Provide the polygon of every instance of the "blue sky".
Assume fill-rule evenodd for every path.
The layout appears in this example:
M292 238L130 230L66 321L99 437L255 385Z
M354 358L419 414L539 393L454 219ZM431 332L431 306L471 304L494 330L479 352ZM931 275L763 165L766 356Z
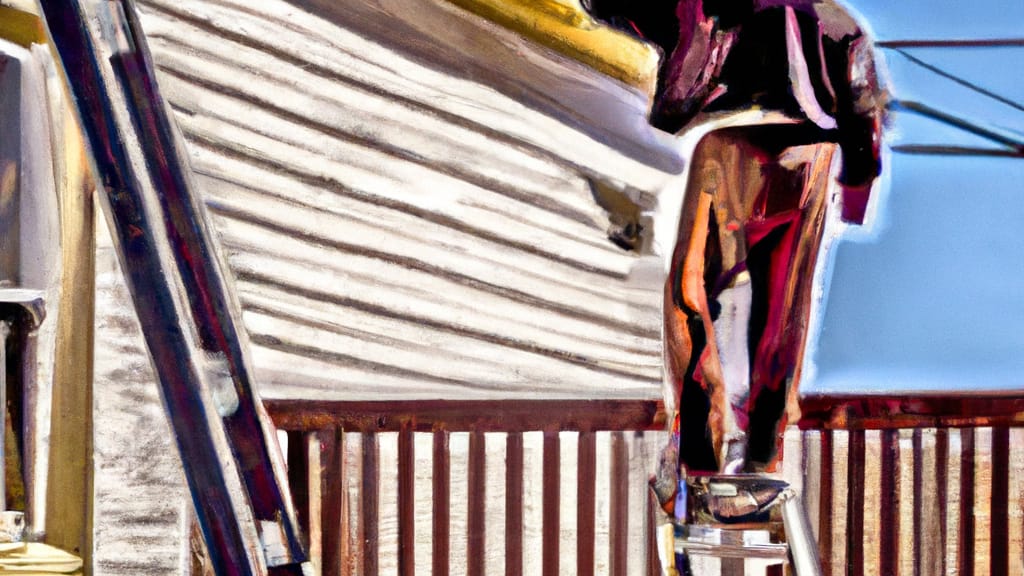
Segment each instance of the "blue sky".
M880 207L882 217L872 237L844 239L836 246L830 286L823 309L822 329L812 348L813 376L803 383L804 392L880 392L962 390L1024 390L1024 159L893 154L888 155L888 190ZM1024 38L1024 0L971 2L870 0L849 3L862 15L879 40ZM1008 136L1024 140L1024 112L985 97L930 72L892 49L883 51L895 98L917 101ZM1020 103L1024 103L1024 48L913 48L910 55ZM997 148L993 143L918 115L895 114L889 144L942 144Z
M1021 37L1024 24L1024 1L1020 0L840 0L842 4L851 7L865 19L879 40L913 39L938 39L995 38Z

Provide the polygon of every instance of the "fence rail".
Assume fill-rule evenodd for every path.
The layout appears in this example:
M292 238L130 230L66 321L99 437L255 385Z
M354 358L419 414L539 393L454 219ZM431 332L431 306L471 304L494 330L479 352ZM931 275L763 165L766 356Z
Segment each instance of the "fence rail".
M321 574L506 574L657 575L658 565L652 540L657 514L645 484L665 437L656 401L319 402L270 401L267 407L278 428L287 434L291 485L314 562ZM998 427L874 429L791 429L786 433L784 477L802 490L821 549L826 575L860 575L1024 574L1024 428ZM730 574L736 563L701 560L702 574ZM745 574L765 574L754 569L748 561Z

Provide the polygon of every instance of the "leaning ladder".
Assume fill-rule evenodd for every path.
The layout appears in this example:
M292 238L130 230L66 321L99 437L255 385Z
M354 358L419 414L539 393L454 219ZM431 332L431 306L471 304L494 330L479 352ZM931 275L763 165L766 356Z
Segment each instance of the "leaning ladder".
M238 328L238 310L210 234L210 226L192 180L192 174L178 134L156 84L151 58L131 0L87 4L80 0L41 0L40 4L90 146L99 191L156 373L215 573L225 575L278 575L311 573L296 525L280 454L272 428L254 386L245 333Z

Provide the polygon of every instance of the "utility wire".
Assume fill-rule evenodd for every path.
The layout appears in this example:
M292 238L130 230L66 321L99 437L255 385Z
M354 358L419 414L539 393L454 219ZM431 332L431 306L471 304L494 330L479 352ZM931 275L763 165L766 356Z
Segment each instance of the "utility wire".
M967 88L1013 108L1024 113L1024 105L964 79L951 73L945 71L916 57L902 49L894 48L895 51L912 62L940 76L950 80Z
M880 41L875 43L876 46L882 48L980 48L1003 47L1024 47L1024 38L1011 38L1007 39L987 39L965 40L902 40Z
M1017 154L1024 153L1024 142L983 127L958 117L917 102L898 100L894 100L889 103L889 108L897 111L901 110L918 114L938 121L1013 149Z
M908 145L895 145L890 148L895 152L908 154L927 155L966 156L979 156L1009 158L1024 158L1024 152L1005 149L994 149L941 145Z

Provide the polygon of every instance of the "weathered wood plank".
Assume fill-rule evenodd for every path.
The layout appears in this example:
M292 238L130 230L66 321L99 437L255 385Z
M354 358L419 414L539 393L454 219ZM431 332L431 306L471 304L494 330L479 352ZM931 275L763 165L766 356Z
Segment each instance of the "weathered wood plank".
M973 576L975 569L975 433L973 428L961 428L960 433L960 469L959 496L960 500L959 515L958 546L957 565L961 576Z
M476 386L482 395L513 394L539 381L559 395L658 394L660 371L658 292L628 278L640 259L608 241L609 216L593 197L590 182L596 178L641 199L675 176L656 167L674 154L643 121L646 100L586 68L539 50L536 63L525 59L512 67L546 81L522 80L510 95L509 71L468 77L444 55L432 50L425 59L396 29L462 48L467 65L480 67L479 46L423 27L422 18L449 18L448 27L520 44L513 35L434 0L423 0L414 19L386 4L354 3L342 12L320 5L317 16L273 1L256 11L239 2L179 3L149 0L143 3L160 77L188 141L235 271L243 285L247 327L254 335L256 363L267 378L266 395L330 394L338 380L371 382L381 366L391 366L394 390L415 389L418 373L432 376L433 394L455 395ZM646 165L591 139L583 125L607 131L607 109L592 117L576 103L550 99L552 88L569 97L583 86L599 87L632 127L621 131L650 162ZM396 25L382 28L365 15L391 13ZM546 94L539 112L516 102ZM500 356L519 370L494 370L493 358ZM422 342L441 344L444 362ZM555 80L553 69L574 80ZM361 394L359 386L335 394ZM350 334L357 326L371 339Z
M653 495L648 495L647 502L645 529L646 538L644 539L646 571L643 573L647 576L660 576L662 572L660 560L658 557L658 551L656 537L656 531L658 524L664 520L658 516L660 512L657 508Z
M304 546L309 550L310 542L309 538L311 525L310 517L311 511L311 491L310 482L311 474L309 458L307 447L307 432L287 432L286 437L286 458L287 476L292 498L292 502L296 512L296 518L303 541Z
M51 106L50 142L53 147L54 187L59 208L60 259L59 299L49 294L48 314L57 324L53 349L43 344L47 330L43 330L39 360L45 362L53 359L52 406L28 406L37 412L27 416L38 423L25 434L28 513L29 527L38 522L31 516L41 514L37 501L46 500L46 542L77 554L90 566L93 562L95 527L95 415L82 408L95 403L94 380L96 373L94 362L96 282L96 216L93 195L94 187L78 122L62 86L50 79L47 86L48 100ZM39 444L42 437L47 437L49 470L38 469ZM38 46L32 51L49 69L55 66L45 47ZM31 261L34 252L41 256L54 246L38 246L24 251L23 262ZM42 199L25 199L22 210L46 205ZM42 274L25 269L21 274L27 279ZM35 233L46 234L43 217ZM40 393L38 400L45 404L47 395ZM45 430L46 417L50 422L50 430ZM41 236L38 245L47 244Z
M433 433L433 466L432 489L433 498L432 535L432 574L438 576L447 576L449 567L450 511L450 468L449 435L446 430L439 430Z
M923 576L929 574L944 574L945 540L945 506L946 456L939 437L939 431L931 429L913 431L913 448L914 456L912 490L915 500L912 516L914 531L914 542L912 547L914 576Z
M991 450L992 459L991 496L991 518L990 533L991 547L990 551L991 565L990 569L993 574L1008 574L1010 557L1009 550L1009 523L1010 511L1009 507L1010 447L1010 438L1009 429L1004 427L993 428Z
M542 559L542 572L544 576L557 576L559 572L560 516L560 468L561 464L559 436L558 431L545 431L543 443L543 482Z
M900 514L901 497L899 479L900 454L899 449L899 432L895 430L886 430L881 433L880 498L879 518L880 522L879 539L879 570L881 574L898 574L900 552L899 539L901 519Z
M101 417L95 419L94 451L95 477L94 574L130 574L179 575L187 564L188 548L180 543L187 541L183 528L187 507L191 506L179 457L175 448L137 320L129 303L130 297L107 232L100 219L98 229L96 263L95 401Z
M596 436L593 432L581 432L578 441L577 471L577 560L576 575L581 576L593 576L595 568L595 552L594 548L596 511Z
M415 458L414 435L411 426L403 426L399 432L398 441L398 535L399 539L398 562L398 572L404 576L415 576L415 470L416 462Z
M948 537L949 511L952 503L947 497L949 486L949 431L945 429L936 429L935 463L935 480L937 505L939 509L938 516L939 524L939 541L942 545L936 549L936 553L940 558L940 568L937 573L946 574L949 566L953 563L947 559L951 556L947 551L952 539Z
M991 526L993 517L992 505L993 495L991 490L993 477L993 429L988 427L974 428L974 498L973 503L974 525L974 573L979 575L994 574L991 570L992 556Z
M362 538L362 549L361 554L363 565L363 573L367 576L377 576L380 564L379 551L380 530L379 515L379 505L380 497L379 492L380 482L379 467L380 469L378 438L377 434L365 432L362 436L362 484L361 488L362 502L361 518Z
M864 550L865 514L865 431L850 431L849 438L847 478L846 535L846 556L847 576L863 576L865 572L864 564L866 555Z
M279 428L287 430L316 430L336 424L346 430L372 432L397 431L407 423L413 430L425 432L437 429L453 431L523 432L551 429L564 431L637 430L657 430L661 428L660 403L653 401L607 400L570 400L560 401L524 400L450 400L361 401L269 400L265 403L272 419Z
M1024 573L1024 428L1013 428L1010 432L1010 477L1008 503L1009 523L1009 541L1010 556L1008 573Z
M347 470L342 431L337 427L325 429L317 433L320 456L318 464L320 484L319 489L320 500L319 513L321 556L321 573L325 575L332 574L336 575L347 574L350 552L347 542L349 538L346 505L347 491L342 488L346 485Z
M629 496L628 449L623 432L611 432L611 484L609 530L610 544L609 573L613 576L626 576L627 570L629 539L628 521L629 515Z
M524 573L522 569L523 559L523 476L524 472L523 449L523 438L521 432L510 432L507 437L506 444L506 501L505 540L505 576L520 576Z
M485 437L482 431L471 432L469 439L467 532L467 544L466 551L468 576L483 576L485 572L486 549L487 537L485 512L486 490L486 454Z

